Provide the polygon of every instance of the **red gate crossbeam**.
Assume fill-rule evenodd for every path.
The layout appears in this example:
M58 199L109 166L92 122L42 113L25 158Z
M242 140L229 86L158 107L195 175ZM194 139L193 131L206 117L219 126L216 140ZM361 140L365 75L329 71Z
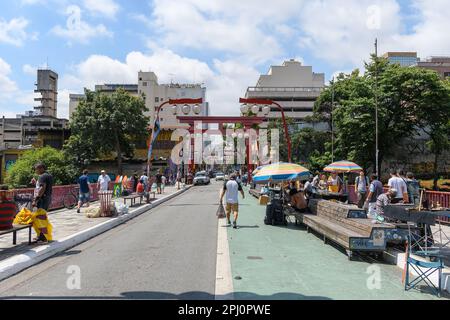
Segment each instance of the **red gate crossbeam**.
M283 107L279 104L276 102L272 100L265 99L249 98L251 99L240 98L240 103L243 104L266 105L265 106L273 105L277 107L280 111L282 116L283 126L284 126L285 136L288 148L288 160L289 164L292 160L291 155L291 142L287 125Z

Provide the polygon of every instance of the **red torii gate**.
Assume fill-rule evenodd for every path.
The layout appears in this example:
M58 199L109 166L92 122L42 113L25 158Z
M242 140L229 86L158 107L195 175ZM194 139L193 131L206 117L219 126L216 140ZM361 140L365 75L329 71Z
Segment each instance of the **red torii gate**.
M215 116L217 117L209 116L205 117L191 116L178 116L177 118L180 123L189 125L189 131L192 135L195 131L195 122L201 122L204 124L218 124L218 130L223 136L225 131L224 126L226 124L242 124L245 130L251 129L255 125L259 125L268 120L267 118L261 117L237 117ZM250 142L246 141L247 162L248 178L250 182L253 170L253 167L250 163L249 154L250 156L249 147L249 143ZM191 172L194 167L194 161L191 161ZM202 134L208 130L206 129L202 129ZM193 157L193 153L191 153L190 157Z

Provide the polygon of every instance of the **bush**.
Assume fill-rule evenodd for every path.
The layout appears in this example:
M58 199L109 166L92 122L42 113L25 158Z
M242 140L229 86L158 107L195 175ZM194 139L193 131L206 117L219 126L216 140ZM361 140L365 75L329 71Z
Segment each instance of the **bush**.
M5 182L11 187L28 186L32 178L38 178L34 171L34 165L39 162L41 162L45 164L49 173L53 176L55 185L62 185L71 184L75 181L78 171L67 159L63 151L60 151L50 147L45 147L43 148L26 151L8 171L6 177Z

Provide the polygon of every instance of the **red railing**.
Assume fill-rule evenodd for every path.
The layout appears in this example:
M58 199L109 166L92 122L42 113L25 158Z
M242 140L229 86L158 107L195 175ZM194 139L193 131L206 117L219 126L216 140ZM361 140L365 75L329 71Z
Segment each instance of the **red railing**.
M424 197L426 198L423 200L428 200L428 203L432 204L437 203L439 203L441 207L448 208L450 208L450 192L444 192L426 191ZM355 186L348 186L349 203L356 204L357 202L357 195L355 192ZM442 217L441 216L440 221L446 223L450 223L450 219L448 218ZM385 192L389 189L385 188Z
M64 208L64 197L69 194L73 193L77 199L78 195L78 185L68 185L66 186L54 186L52 189L52 201L49 209L52 210ZM12 190L15 195L27 195L31 196L35 193L33 188L27 188L25 189L18 189ZM98 201L98 189L96 184L91 184L92 188L91 201Z

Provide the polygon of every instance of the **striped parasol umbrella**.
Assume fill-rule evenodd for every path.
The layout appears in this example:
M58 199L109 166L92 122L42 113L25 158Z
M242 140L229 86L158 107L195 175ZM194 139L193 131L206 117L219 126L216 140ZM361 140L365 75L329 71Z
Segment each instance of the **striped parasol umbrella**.
M255 169L252 173L252 176L255 176L260 170L266 166L268 165L262 165L264 166L260 166Z
M260 184L269 182L276 183L288 181L303 180L307 180L310 176L309 170L299 165L294 164L290 163L277 163L262 167L253 178L254 182Z
M329 165L325 168L324 169L325 172L348 173L353 172L358 172L363 170L360 166L352 162L344 160L345 161L341 161L333 163Z

